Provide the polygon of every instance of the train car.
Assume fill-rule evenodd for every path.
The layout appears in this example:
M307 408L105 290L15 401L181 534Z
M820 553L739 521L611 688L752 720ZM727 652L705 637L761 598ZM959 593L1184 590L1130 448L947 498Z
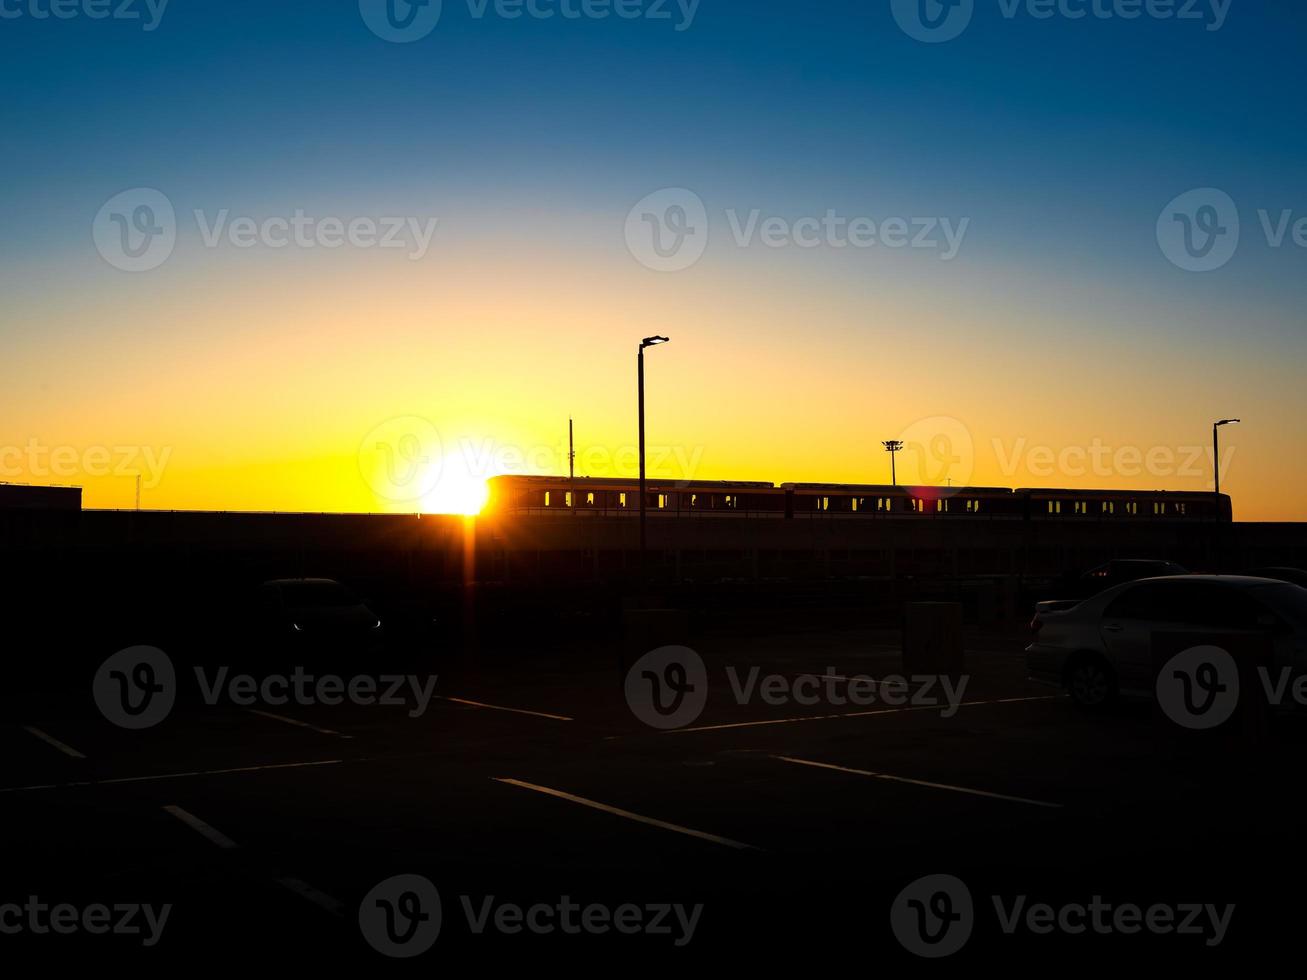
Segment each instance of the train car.
M1199 492L1171 491L1076 490L1050 488L1023 488L1013 492L1026 502L1028 520L1036 521L1118 521L1133 520L1179 522L1230 522L1232 518L1231 500L1229 495Z
M1044 488L955 487L785 483L778 486L761 481L674 481L648 479L646 514L659 517L770 517L790 519L914 519L1056 521L1137 521L1231 522L1231 503L1228 495L1175 491L1079 490ZM490 479L489 512L581 516L621 516L639 513L638 479L538 476L503 476Z
M954 487L785 483L780 486L791 495L789 515L796 517L957 517L1020 518L1023 514L1010 489L987 487Z
M556 477L542 476L499 476L488 481L490 491L487 509L491 512L588 516L618 516L639 514L639 481L627 478ZM663 479L647 479L646 484L646 514L654 516L784 516L786 494L770 483L751 481L670 481Z

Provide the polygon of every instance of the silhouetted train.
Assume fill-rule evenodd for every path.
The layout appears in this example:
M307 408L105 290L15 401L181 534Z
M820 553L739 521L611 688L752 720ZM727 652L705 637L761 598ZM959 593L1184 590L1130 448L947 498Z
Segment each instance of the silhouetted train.
M652 479L647 481L646 513L651 517L744 517L873 519L904 518L1091 521L1119 520L1231 522L1231 499L1225 494L1171 491L1092 490L820 484L729 481L675 481ZM490 495L487 511L510 514L565 514L579 516L618 516L639 514L639 480L602 478L533 476L502 476L489 479Z

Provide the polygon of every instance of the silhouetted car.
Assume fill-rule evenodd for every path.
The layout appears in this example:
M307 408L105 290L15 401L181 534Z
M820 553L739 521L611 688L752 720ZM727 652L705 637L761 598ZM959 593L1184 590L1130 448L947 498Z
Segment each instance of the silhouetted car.
M382 621L368 605L340 583L327 578L274 579L264 583L258 589L257 619L262 637L279 651L292 654L313 653L375 654L383 648L385 633Z
M1297 673L1307 667L1307 589L1271 579L1236 576L1187 575L1146 579L1121 585L1078 603L1057 602L1039 603L1031 626L1034 636L1026 651L1028 674L1034 680L1064 687L1076 703L1085 708L1100 708L1121 696L1151 698L1154 694L1153 639L1156 632L1209 632L1269 635L1274 650L1274 669L1288 666Z
M1307 589L1307 570L1297 568L1276 566L1249 570L1242 574L1249 576L1274 579L1291 583Z

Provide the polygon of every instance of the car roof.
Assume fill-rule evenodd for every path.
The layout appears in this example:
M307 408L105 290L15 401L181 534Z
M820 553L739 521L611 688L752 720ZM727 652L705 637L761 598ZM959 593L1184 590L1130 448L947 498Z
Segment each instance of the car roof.
M1155 582L1216 583L1241 588L1249 588L1267 585L1280 585L1285 584L1282 580L1244 575L1192 574L1186 575L1175 575L1144 578L1122 585L1122 589L1143 583Z
M1168 559L1155 559L1128 558L1124 559L1112 559L1104 564L1111 565L1178 565L1178 563Z

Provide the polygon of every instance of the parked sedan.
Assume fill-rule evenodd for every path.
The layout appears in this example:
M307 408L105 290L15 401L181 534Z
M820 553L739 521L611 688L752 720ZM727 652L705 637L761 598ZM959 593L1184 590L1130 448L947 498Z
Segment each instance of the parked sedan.
M323 578L273 580L262 584L258 593L262 637L282 652L307 653L375 654L381 649L384 639L384 628L381 620L367 604L338 582Z
M1064 687L1077 704L1087 708L1101 708L1120 696L1153 698L1155 675L1153 646L1155 634L1173 632L1245 633L1270 638L1276 667L1307 668L1307 589L1281 581L1245 576L1184 575L1145 579L1120 585L1081 602L1039 602L1031 626L1034 636L1026 651L1028 671L1031 679Z

